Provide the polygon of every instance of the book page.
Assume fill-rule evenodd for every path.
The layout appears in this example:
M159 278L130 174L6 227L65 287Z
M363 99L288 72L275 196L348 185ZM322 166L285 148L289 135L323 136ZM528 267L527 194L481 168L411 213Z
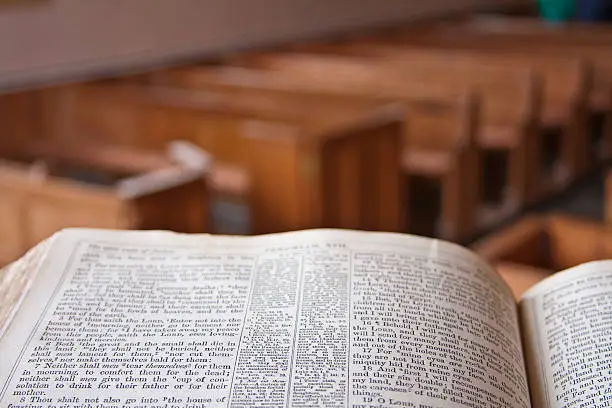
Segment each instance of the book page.
M0 406L77 408L130 407L196 408L219 407L529 407L529 400L515 305L510 290L496 273L466 249L434 240L391 234L320 230L247 238L188 236L159 232L110 232L73 230L59 233L36 281L0 343Z
M536 286L525 294L521 302L521 312L526 343L526 355L534 407L607 407L612 405L612 261L601 261L587 264L559 273Z
M0 338L2 337L9 324L24 298L24 294L28 292L29 288L36 278L40 265L46 256L51 240L47 240L39 244L26 253L23 257L4 268L0 269Z

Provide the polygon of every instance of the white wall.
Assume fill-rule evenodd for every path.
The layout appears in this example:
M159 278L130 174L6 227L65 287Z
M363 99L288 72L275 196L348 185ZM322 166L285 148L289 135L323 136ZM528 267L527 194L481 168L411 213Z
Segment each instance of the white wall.
M226 49L269 43L285 39L302 37L346 28L379 24L475 6L490 6L512 2L508 0L33 0L11 5L0 5L0 87L16 86L45 80L67 78L71 75L101 73L107 70L123 69Z

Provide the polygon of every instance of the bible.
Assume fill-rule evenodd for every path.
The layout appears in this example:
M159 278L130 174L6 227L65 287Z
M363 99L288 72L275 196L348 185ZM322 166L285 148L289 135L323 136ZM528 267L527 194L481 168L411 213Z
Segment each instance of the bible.
M529 289L517 303L509 287L491 266L469 250L447 242L408 235L337 230L313 230L252 237L186 235L157 231L144 232L71 229L59 232L4 269L0 277L0 406L4 408L195 408L224 407L344 407L361 408L404 407L428 408L439 407L612 407L612 262L604 261L586 264L551 276Z

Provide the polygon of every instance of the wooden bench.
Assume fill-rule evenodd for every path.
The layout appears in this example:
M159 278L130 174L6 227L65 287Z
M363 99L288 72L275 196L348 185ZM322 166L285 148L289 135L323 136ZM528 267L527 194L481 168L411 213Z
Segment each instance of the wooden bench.
M371 40L344 44L309 45L311 51L319 49L323 52L341 52L391 61L401 64L421 64L425 61L445 65L468 64L492 67L497 66L532 69L542 89L542 97L541 110L537 119L544 130L541 136L542 143L546 148L542 150L543 157L538 160L548 164L544 170L556 168L557 185L561 187L570 179L588 170L590 164L608 156L608 152L598 152L603 147L595 143L591 146L589 142L588 128L589 118L587 107L590 88L591 71L583 58L559 55L553 56L530 53L499 50L491 52L487 50L446 48L441 47L412 45L407 41L403 44L401 40ZM551 186L551 172L543 171L543 184Z
M492 263L513 289L517 298L531 286L554 272L570 268L586 262L610 258L612 254L612 229L604 224L565 215L552 215L550 216L528 216L519 220L508 227L485 238L473 245L472 249Z
M409 176L409 200L419 198L416 203L408 205L408 231L454 239L464 238L474 233L474 218L480 192L477 184L472 181L478 178L478 163L473 142L475 111L475 103L466 89L454 93L442 90L435 86L416 86L402 83L401 78L394 78L392 71L387 75L380 71L356 70L353 74L329 79L244 68L220 67L190 68L161 73L152 77L153 83L194 88L211 88L236 91L243 88L280 92L298 93L304 95L316 93L328 95L342 95L359 98L401 102L405 120L404 129L404 141L408 148L404 154L403 167ZM432 200L425 200L419 189L415 191L411 190L413 177L422 178L426 189L430 181L438 180L438 186L432 186ZM422 212L416 211L424 202L430 216L426 223Z
M611 45L607 40L600 40L594 35L580 37L560 30L545 30L539 34L533 30L498 30L482 29L480 25L451 24L413 27L408 26L401 30L395 30L390 34L366 36L359 36L364 40L399 40L415 45L437 45L463 49L468 48L509 51L510 50L527 52L545 55L566 55L584 58L594 68L593 77L592 102L593 108L610 107L610 96L608 91L611 81L612 56L608 55Z
M474 30L468 30L451 26L436 29L432 28L416 32L409 31L384 38L384 41L400 42L406 45L424 47L435 47L456 50L485 50L491 53L520 53L533 55L540 59L548 57L553 58L565 57L580 58L584 60L592 71L589 80L591 84L588 105L593 112L604 120L604 127L602 143L605 157L609 157L612 153L612 98L611 94L612 84L612 46L594 42L574 39L571 35L541 36L523 33L481 32Z
M30 248L62 228L77 227L131 229L167 229L176 231L197 233L207 231L207 196L204 178L208 170L204 156L199 163L178 161L164 155L102 145L92 145L82 141L79 145L35 144L29 149L21 148L10 156L4 155L0 163L0 258L0 264L5 264L17 258Z
M487 167L482 175L490 178L484 182L485 186L495 186L489 191L485 191L486 208L480 225L484 227L515 211L535 196L536 185L532 183L537 161L537 145L534 138L536 128L532 116L536 111L536 89L532 75L528 69L507 69L501 66L487 67L457 60L456 63L422 60L412 64L361 57L292 53L260 53L236 58L230 63L257 67L280 72L289 72L316 80L324 75L332 78L337 82L350 80L355 88L368 81L379 83L394 75L396 84L411 84L443 87L449 91L455 91L470 86L481 96L481 108L482 116L478 118L478 141L484 152L482 159ZM508 166L504 165L504 157L508 157ZM451 71L447 70L450 65L455 68Z
M78 86L72 89L72 96L63 98L66 114L74 118L75 128L65 130L64 134L78 137L92 127L100 137L120 137L126 144L157 149L169 140L178 139L190 141L210 152L216 163L243 170L249 180L250 196L251 232L264 233L316 227L329 227L400 231L404 228L404 212L400 163L402 118L391 104L372 101L357 101L345 98L299 97L244 89L239 92L134 86L120 83ZM118 99L123 106L113 118L104 108Z
M612 70L612 62L608 55L612 46L612 28L607 24L599 23L569 22L559 25L547 24L536 18L522 17L485 16L483 17L466 19L453 23L452 27L481 34L498 33L507 36L518 36L523 39L527 34L537 42L543 41L546 43L555 42L555 49L561 49L566 43L571 45L569 51L575 50L591 61L596 69L593 80L596 85L592 90L591 107L603 116L603 129L598 129L608 137L601 140L600 150L605 159L612 156L612 112L611 98L605 84L609 87ZM588 46L584 53L578 49L581 45ZM595 46L603 50L598 53L596 48L591 50L591 46ZM608 48L607 53L602 48Z

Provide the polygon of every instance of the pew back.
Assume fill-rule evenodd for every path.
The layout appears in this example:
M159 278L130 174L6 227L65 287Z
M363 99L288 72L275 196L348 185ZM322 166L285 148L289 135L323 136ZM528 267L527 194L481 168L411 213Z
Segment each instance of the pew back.
M103 103L119 94L132 113L129 132L124 129L124 143L156 149L169 140L180 139L190 141L207 150L219 163L246 169L250 183L253 230L260 233L326 226L314 199L310 198L318 195L323 209L331 202L317 190L328 175L321 172L322 158L326 155L327 142L342 135L348 141L341 146L350 150L350 143L359 144L359 140L383 130L391 136L378 138L381 144L388 143L387 138L400 137L401 120L384 102L306 95L302 96L245 89L225 90L138 86L122 84L114 86L104 85L87 85L98 93L107 93ZM388 219L395 216L396 224L392 227L386 224L384 229L401 230L403 216L397 208L402 199L399 193L391 197L376 197L381 203L390 202L387 206L381 204L381 211L389 211ZM395 173L386 175L391 180L398 180L400 149L395 151L396 157L390 156L385 159L397 166ZM103 117L96 117L98 110L93 104L86 112L104 125L109 122ZM366 173L378 171L369 167L369 161L357 161ZM376 229L371 223L345 225L345 227ZM369 198L356 192L342 203ZM84 133L84 129L76 129L73 134ZM76 105L80 105L78 96L74 101ZM363 217L374 217L370 212Z
M537 111L535 79L528 68L499 66L483 66L463 58L458 59L412 59L373 60L366 57L338 56L295 53L288 53L249 55L241 59L237 59L234 63L298 75L314 80L324 76L331 76L337 81L349 81L356 86L360 84L376 84L379 90L382 86L380 82L393 80L397 83L427 84L444 88L457 93L468 87L479 93L482 126L519 129L518 134L532 121L531 115ZM453 70L447 69L452 60Z

